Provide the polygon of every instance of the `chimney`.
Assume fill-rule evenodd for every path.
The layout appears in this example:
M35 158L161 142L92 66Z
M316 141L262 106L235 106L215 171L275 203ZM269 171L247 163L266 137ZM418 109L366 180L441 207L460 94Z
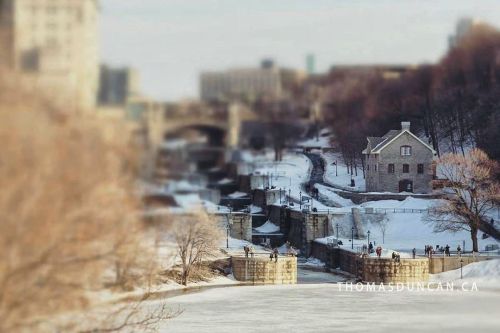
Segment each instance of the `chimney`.
M401 129L402 131L406 130L410 131L410 122L401 122Z

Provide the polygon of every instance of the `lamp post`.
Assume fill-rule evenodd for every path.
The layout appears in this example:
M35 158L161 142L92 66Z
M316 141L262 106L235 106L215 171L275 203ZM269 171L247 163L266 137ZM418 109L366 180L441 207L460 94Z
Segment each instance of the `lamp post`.
M229 211L228 220L227 218L226 233L226 247L228 250L229 246L229 243L230 227L232 220L232 207L229 203L228 205Z
M351 246L352 250L354 248L353 244L354 232L354 227L351 228L352 233L351 238Z
M300 190L299 197L299 205L301 211L302 209L302 193Z
M463 279L463 274L462 270L463 264L463 259L461 259L460 262L460 269L461 279Z
M338 233L339 226L337 222L336 225L336 233L337 243L338 245L339 235L339 231Z
M367 234L367 246L369 246L370 242L370 232L368 229Z
M331 164L335 165L336 176L338 176L337 165L338 165L337 160L335 161Z

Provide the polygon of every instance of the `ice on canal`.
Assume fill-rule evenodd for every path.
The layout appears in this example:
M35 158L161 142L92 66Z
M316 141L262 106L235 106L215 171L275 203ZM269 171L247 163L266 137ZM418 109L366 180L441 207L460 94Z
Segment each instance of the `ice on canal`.
M176 318L163 322L161 326L161 332L303 332L448 332L497 332L500 328L500 289L472 291L407 291L399 292L349 291L343 290L339 292L337 283L324 283L322 284L303 284L288 286L259 286L237 287L209 290L199 293L176 297L167 300L167 304L173 307L179 307L185 311Z

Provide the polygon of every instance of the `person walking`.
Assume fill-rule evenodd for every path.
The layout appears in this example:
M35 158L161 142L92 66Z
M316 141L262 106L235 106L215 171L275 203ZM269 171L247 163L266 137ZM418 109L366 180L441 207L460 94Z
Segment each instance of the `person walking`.
M249 250L249 248L246 244L244 247L245 257L248 258Z
M446 256L450 256L450 246L447 244L445 247L445 252Z
M275 248L273 252L274 252L274 257L276 263L278 260L278 254L279 252L277 248Z
M379 245L376 249L376 254L379 259L381 257L382 249Z
M250 246L249 250L251 258L254 258L254 247L252 246Z
M414 260L416 257L416 248L413 248L412 252L412 256Z
M461 256L461 250L462 250L459 244L457 248L457 253L460 258Z
M368 251L369 253L373 253L373 249L374 247L371 241L368 246Z

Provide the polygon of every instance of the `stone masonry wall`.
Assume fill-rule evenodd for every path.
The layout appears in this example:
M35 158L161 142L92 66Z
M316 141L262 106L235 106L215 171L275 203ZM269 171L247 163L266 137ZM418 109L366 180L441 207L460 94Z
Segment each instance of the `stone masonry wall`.
M455 257L439 257L435 256L429 260L429 274L435 274L451 270L460 269L460 260L463 260L462 265L463 266L471 263L476 262L493 259L498 259L498 257L490 257L478 256L474 257L470 256Z
M230 230L230 234L233 238L245 240L251 242L252 240L252 218L250 214L236 214L232 213L231 216L232 220L232 224Z
M277 263L273 258L272 262L267 256L256 256L255 258L235 257L231 257L232 268L233 274L236 280L256 284L297 284L297 257L278 257Z
M382 150L378 156L373 154L366 158L367 165L370 165L370 169L367 173L367 191L388 192L399 192L399 180L409 179L413 181L413 193L428 193L430 190L430 183L432 179L432 167L433 153L409 134L405 133L399 137L388 146ZM400 146L408 145L412 147L411 156L401 156ZM424 174L418 174L417 172L417 164L424 164ZM394 173L388 173L388 164L394 164ZM409 164L409 173L403 173L403 164ZM375 164L377 166L375 171Z
M433 153L409 134L405 133L398 138L390 145L381 151L379 155L378 167L379 173L379 191L399 192L399 181L405 179L413 180L413 193L426 193L430 192L430 183L432 179L432 167ZM411 156L401 156L400 149L404 145L408 145L412 147L412 151ZM395 172L390 175L387 171L389 163L395 163ZM417 164L424 164L424 174L418 174L417 172ZM403 164L409 164L409 173L403 173Z
M365 282L385 283L427 282L429 278L429 262L427 258L411 259L401 259L400 263L388 258L363 258L360 270L360 278Z

